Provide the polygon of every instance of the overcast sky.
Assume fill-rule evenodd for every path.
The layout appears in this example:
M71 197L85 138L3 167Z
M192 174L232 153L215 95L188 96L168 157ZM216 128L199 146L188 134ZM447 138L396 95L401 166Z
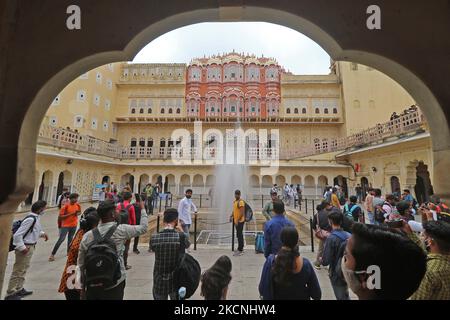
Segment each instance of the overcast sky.
M220 53L235 51L275 58L284 68L296 74L329 74L330 57L321 47L309 38L298 32L288 28L274 24L258 22L236 22L234 23L200 23L174 30L163 35L151 42L138 53L133 62L144 63L189 63L192 58L207 56Z

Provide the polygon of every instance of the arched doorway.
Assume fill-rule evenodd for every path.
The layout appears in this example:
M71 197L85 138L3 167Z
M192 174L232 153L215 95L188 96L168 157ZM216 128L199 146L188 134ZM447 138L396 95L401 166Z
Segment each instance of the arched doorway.
M273 186L273 182L272 177L268 175L264 175L262 178L261 187L261 191L263 195L269 194L270 190L272 187Z
M184 174L181 176L180 183L180 189L179 194L184 194L186 189L190 188L191 184L190 180L190 176L188 174Z
M317 194L317 189L315 183L314 177L310 175L307 175L304 180L304 189L303 196L308 196L306 197L316 196ZM320 196L320 193L319 194Z
M193 179L192 188L194 193L197 194L204 194L204 187L203 176L199 174L196 174Z
M346 178L341 175L339 175L333 179L333 186L335 186L337 185L341 187L345 195L345 197L348 197L348 193L347 178Z
M56 202L58 198L62 193L64 185L64 172L61 172L58 177L57 189L55 201Z
M392 176L390 179L391 186L391 190L392 194L399 196L401 195L401 188L399 178L396 176Z
M365 200L368 190L370 186L369 187L369 182L367 178L365 177L363 177L360 179L362 191L362 199Z
M132 192L134 192L134 176L129 173L127 173L121 177L121 183L120 187L123 188L128 184L126 183L128 183L130 187Z
M38 200L42 200L46 201L50 203L50 199L52 184L53 177L53 173L49 170L48 170L43 173L39 190Z
M251 188L250 194L255 195L260 193L260 188L259 177L256 175L251 175L249 180L250 182L250 190Z
M110 176L104 176L102 179L101 184L105 184L104 185L106 184L109 185L110 181Z
M174 175L170 174L165 177L164 189L164 193L175 193L176 189L175 191L176 184L175 186L175 179Z
M138 187L138 192L139 194L142 193L145 187L149 182L149 176L146 174L142 174L140 177L140 179Z
M430 195L434 194L432 185L431 184L430 175L428 170L428 166L421 161L416 168L416 184L414 188L417 201L421 204L422 203L429 201Z

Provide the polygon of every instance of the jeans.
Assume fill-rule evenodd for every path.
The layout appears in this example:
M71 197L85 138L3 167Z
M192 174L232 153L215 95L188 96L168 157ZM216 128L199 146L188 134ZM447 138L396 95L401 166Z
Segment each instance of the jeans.
M336 285L332 282L331 281L332 287L337 301L338 300L350 300L348 288L346 285L342 286L343 285Z
M138 250L139 238L140 237L136 237L134 238L133 251L137 251Z
M185 234L189 237L189 233L190 225L192 224L182 224L182 227Z
M130 248L131 239L128 239L125 243L125 248L123 256L124 261L124 265L126 266L129 264L127 264L129 248Z
M86 300L123 300L124 294L125 284L125 280L120 283L120 284L113 288L109 290L100 291L92 290L87 290L86 295Z
M367 213L369 220L370 224L375 224L374 213L370 212L367 212Z
M235 223L236 233L237 233L238 247L238 251L243 251L244 247L244 239L243 234L244 222L240 222L236 225Z
M168 297L170 297L170 300L178 300L178 293L176 292L171 293L167 295L163 295L153 292L153 296L154 300L168 300Z
M72 241L74 235L76 231L76 227L61 227L59 230L59 237L53 249L51 254L54 255L56 254L60 246L64 241L66 237L67 233L68 234L67 251L68 252L70 248L70 245Z

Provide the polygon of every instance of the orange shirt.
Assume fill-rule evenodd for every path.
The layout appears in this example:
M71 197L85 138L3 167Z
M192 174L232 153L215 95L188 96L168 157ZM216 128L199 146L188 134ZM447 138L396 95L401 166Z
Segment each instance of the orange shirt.
M78 203L72 204L69 203L62 207L59 214L61 216L77 212L77 211L81 211L81 207ZM78 215L72 215L70 216L62 219L61 227L77 227L78 225Z

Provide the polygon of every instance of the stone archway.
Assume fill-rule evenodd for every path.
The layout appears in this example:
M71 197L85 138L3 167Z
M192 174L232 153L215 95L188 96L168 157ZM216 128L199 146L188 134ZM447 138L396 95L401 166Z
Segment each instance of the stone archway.
M280 24L301 32L315 41L325 49L334 60L352 61L372 67L388 75L410 92L419 105L424 106L423 110L428 120L433 138L435 169L447 167L450 150L450 130L442 106L429 88L433 85L426 85L417 75L421 72L413 72L404 67L398 55L382 56L378 48L383 47L389 40L386 36L381 40L368 34L360 35L360 29L364 29L363 21L357 32L342 32L355 27L345 21L341 21L342 17L337 12L348 14L358 11L362 17L365 13L364 3L347 9L345 5L327 4L333 15L325 17L321 5L310 3L305 7L300 3L266 3L262 1L256 6L249 6L243 3L236 6L221 6L219 2L209 7L199 3L193 3L190 8L171 8L162 15L142 15L145 4L136 13L121 7L120 3L110 6L122 14L113 26L105 21L102 13L95 21L99 26L103 24L109 28L122 28L114 42L109 43L108 38L102 38L102 42L97 41L96 33L80 31L78 35L86 40L86 50L70 50L70 42L66 49L71 54L63 55L61 63L52 62L43 65L52 71L42 74L40 81L30 81L32 88L21 88L21 94L32 100L25 108L27 112L22 122L22 129L16 146L20 145L17 154L17 167L21 169L16 171L24 174L15 177L8 174L8 181L15 181L14 187L8 192L26 190L21 192L23 196L30 191L22 176L32 176L34 172L33 164L35 157L36 136L39 128L39 122L34 119L41 119L54 96L72 79L90 69L109 62L130 60L146 44L160 35L178 27L204 21L262 21ZM450 190L450 183L445 179L436 179L443 190ZM439 10L427 10L434 22L444 9ZM92 4L91 12L103 12L105 8ZM54 31L54 38L60 37L64 40L67 36L64 32ZM402 52L409 52L404 58L411 59L411 51L400 48ZM45 23L35 30L38 35L40 30L45 31ZM419 55L418 67L423 65L423 55ZM435 86L439 86L439 82L433 82L434 76L427 79ZM40 91L37 95L31 94L26 89ZM386 6L396 6L385 1L380 1ZM439 74L443 75L442 64L439 64ZM393 35L392 42L396 43L397 36ZM34 41L29 41L29 45L35 45ZM0 194L0 201L6 196ZM129 22L132 17L132 29ZM408 34L414 33L408 28ZM100 43L106 44L100 49ZM397 24L401 24L401 20L397 20ZM123 46L117 48L118 43ZM450 93L447 97L450 102ZM103 28L98 28L99 33ZM24 64L20 67L28 67Z

